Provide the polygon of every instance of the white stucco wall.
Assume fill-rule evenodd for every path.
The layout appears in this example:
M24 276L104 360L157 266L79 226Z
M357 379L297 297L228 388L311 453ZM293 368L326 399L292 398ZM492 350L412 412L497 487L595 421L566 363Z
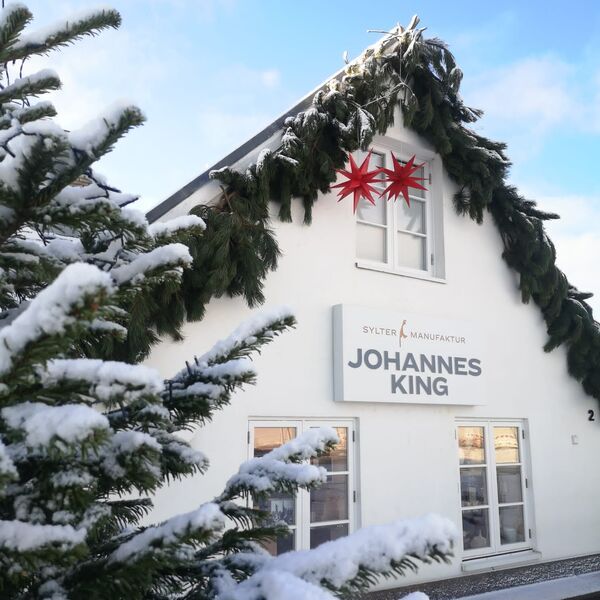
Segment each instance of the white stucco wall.
M564 350L543 353L547 333L538 307L521 303L515 276L501 259L501 240L489 216L482 226L455 214L452 204L453 185L444 177L444 245L446 284L355 268L355 224L349 200L338 204L334 195L321 196L315 206L313 226L303 226L300 205L296 204L293 224L272 222L283 254L277 271L269 275L265 288L267 304L288 304L296 310L298 329L279 338L257 358L258 384L237 395L230 407L218 413L213 421L190 437L192 445L208 454L212 462L208 474L180 482L158 493L153 519L157 520L192 509L218 492L228 477L248 455L246 436L249 418L353 417L358 421L358 523L363 526L433 512L447 516L460 525L460 498L454 429L456 419L469 417L527 419L534 518L534 547L546 560L600 552L600 511L597 505L600 480L595 458L600 455L600 434L597 423L588 421L587 409L596 409L595 403L567 373ZM333 402L331 306L342 303L390 309L468 321L479 327L486 342L486 404L477 407ZM155 348L147 363L158 368L166 378L182 367L185 360L206 350L252 312L241 299L224 298L211 302L203 322L185 325L183 343L166 341ZM450 566L425 567L409 581L450 577L461 573L459 559ZM387 134L414 143L415 136L397 126ZM579 445L572 445L571 435L578 435Z

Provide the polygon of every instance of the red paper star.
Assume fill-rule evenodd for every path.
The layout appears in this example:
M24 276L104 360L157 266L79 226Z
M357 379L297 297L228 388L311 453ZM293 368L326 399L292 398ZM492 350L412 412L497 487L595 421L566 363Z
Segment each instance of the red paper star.
M378 192L371 184L381 181L374 179L384 169L378 168L369 172L369 163L371 156L371 152L369 152L362 164L358 167L351 154L349 155L350 167L350 171L339 169L336 171L349 179L344 182L331 187L334 188L340 188L338 202L350 194L354 194L354 204L353 209L356 213L357 206L362 196L374 205L375 201L372 194Z
M387 188L379 195L382 196L389 192L388 198L397 199L401 193L409 207L410 201L408 190L410 188L425 190L427 189L417 181L424 181L424 178L413 176L413 173L425 164L414 165L415 157L414 155L404 166L391 152L393 164L393 169L382 169L386 176L385 182L389 184Z

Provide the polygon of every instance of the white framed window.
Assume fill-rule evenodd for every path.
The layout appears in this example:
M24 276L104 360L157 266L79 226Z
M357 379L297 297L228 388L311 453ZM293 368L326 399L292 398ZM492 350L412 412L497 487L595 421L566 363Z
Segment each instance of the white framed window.
M259 507L272 513L274 522L284 521L290 528L290 533L266 544L266 548L275 555L291 550L314 548L325 542L345 536L352 532L355 526L356 498L355 483L354 454L355 429L353 420L318 421L314 420L270 420L266 421L249 421L249 457L259 457L289 441L309 428L327 426L335 428L340 441L331 452L317 459L313 459L313 463L326 469L328 474L327 481L318 488L311 491L301 490L296 494L280 494L272 496Z
M464 421L457 424L458 457L463 539L463 558L479 557L513 552L532 548L532 529L530 505L530 477L527 471L528 464L524 425L522 421L489 421Z
M375 146L372 150L370 168L374 169L379 167L392 168L392 150L399 161L406 162L415 154L415 163L424 165L413 174L428 189L424 190L409 188L410 207L402 196L395 200L388 200L386 196L376 198L375 205L363 198L359 202L356 213L356 250L357 266L382 271L428 279L443 278L443 265L441 259L441 223L433 191L432 158L396 149ZM367 153L359 152L356 157L357 162L363 160ZM386 185L382 183L374 186L379 192L385 190Z

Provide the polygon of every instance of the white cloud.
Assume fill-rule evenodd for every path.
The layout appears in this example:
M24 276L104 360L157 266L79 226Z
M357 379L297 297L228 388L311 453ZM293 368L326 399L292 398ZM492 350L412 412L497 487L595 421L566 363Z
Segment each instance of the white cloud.
M485 115L475 128L488 136L508 141L513 159L518 161L525 160L533 154L538 152L546 136L559 128L582 126L581 118L583 112L591 112L592 106L586 107L578 88L575 68L553 56L527 58L510 65L485 71L481 75L469 78L464 87L464 94L467 104L483 109Z
M575 112L579 102L575 97L569 83L574 70L568 64L552 57L529 58L509 66L489 71L471 81L469 86L472 90L471 96L477 106L482 106L489 118L521 123L534 131L543 132L556 125L564 123Z
M260 75L261 79L263 83L266 87L271 88L275 87L279 84L280 80L280 74L278 70L274 69L264 70Z

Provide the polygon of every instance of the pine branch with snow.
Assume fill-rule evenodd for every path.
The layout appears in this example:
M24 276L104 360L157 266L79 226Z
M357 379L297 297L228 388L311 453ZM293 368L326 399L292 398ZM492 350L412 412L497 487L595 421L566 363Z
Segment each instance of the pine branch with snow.
M28 30L33 17L26 6L9 3L0 15L0 61L4 66L0 73L0 322L9 323L22 311L22 303L30 300L68 265L77 262L91 263L120 281L118 303L123 309L112 337L105 337L102 347L95 347L92 352L103 351L105 357L140 360L161 335L179 336L179 328L195 305L193 295L184 299L181 287L184 269L191 267L190 248L196 248L204 230L204 223L198 216L191 216L151 229L142 213L128 207L136 198L111 186L93 168L95 162L110 151L121 137L145 121L141 110L128 103L117 103L77 131L67 131L52 120L57 113L50 102L33 100L38 96L61 87L59 75L50 69L23 74L29 57L46 54L80 39L120 25L120 15L112 9L87 10L51 26ZM86 345L81 352L91 352Z

